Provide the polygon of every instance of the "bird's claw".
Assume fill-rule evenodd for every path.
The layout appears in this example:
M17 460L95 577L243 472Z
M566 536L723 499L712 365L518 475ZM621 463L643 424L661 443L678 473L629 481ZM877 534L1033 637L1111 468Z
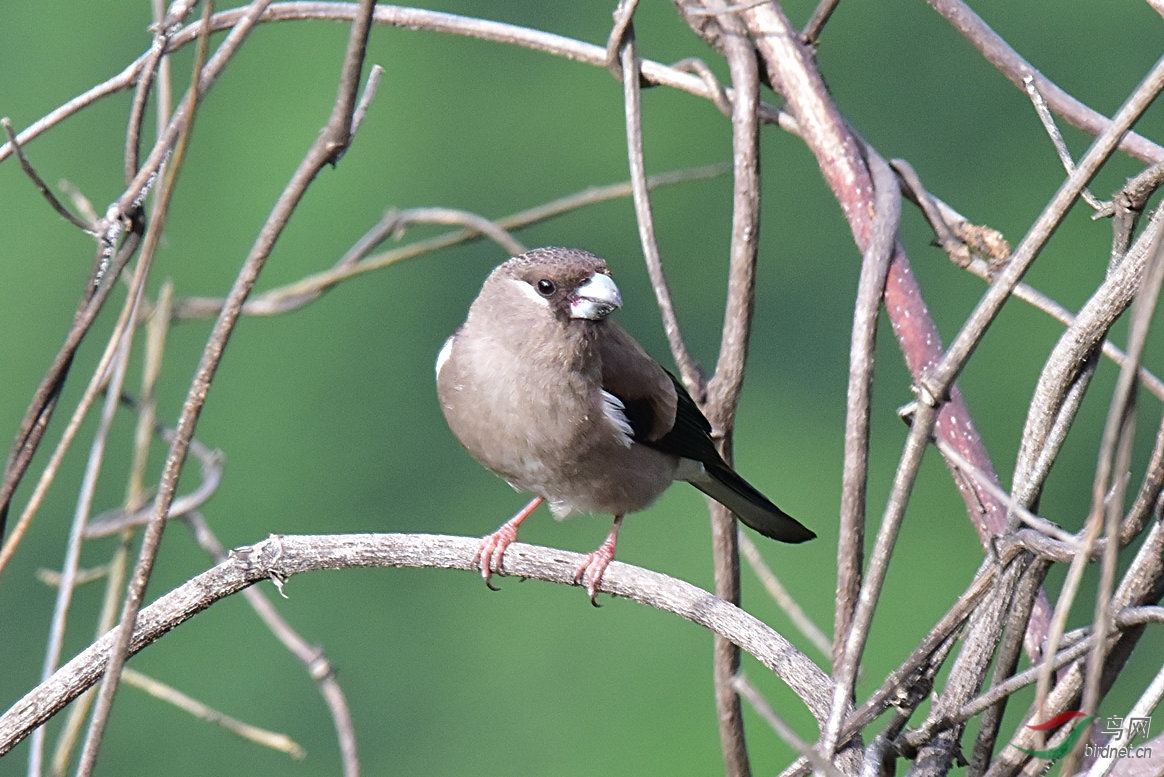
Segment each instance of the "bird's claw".
M479 567L483 579L487 587L494 591L501 590L490 581L494 573L501 576L505 575L502 565L505 551L516 538L516 529L507 523L493 533L486 536L482 539L473 558L473 564Z
M605 570L613 558L613 554L609 552L603 547L589 554L577 568L574 577L574 585L585 585L592 605L596 607L600 606L596 598Z

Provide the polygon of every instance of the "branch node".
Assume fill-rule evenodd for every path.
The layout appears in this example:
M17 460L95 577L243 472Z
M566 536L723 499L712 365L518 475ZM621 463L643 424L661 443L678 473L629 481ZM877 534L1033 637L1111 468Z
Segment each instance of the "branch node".
M620 55L622 49L634 39L633 17L639 0L621 0L613 13L614 23L606 45L605 66L618 82L623 82L623 71ZM652 85L643 79L640 72L640 87Z

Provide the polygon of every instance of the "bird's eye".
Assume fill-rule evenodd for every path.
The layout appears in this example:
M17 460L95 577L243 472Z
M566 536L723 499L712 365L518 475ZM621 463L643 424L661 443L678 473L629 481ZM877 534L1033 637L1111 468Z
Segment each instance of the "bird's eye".
M543 278L536 282L536 288L539 294L547 297L553 294L556 290L556 285L551 280Z

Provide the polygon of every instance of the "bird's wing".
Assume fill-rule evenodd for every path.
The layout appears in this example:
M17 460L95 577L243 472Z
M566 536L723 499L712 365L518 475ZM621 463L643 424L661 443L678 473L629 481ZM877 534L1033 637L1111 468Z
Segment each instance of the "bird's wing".
M635 441L669 454L703 463L722 461L711 438L711 425L678 379L652 359L631 336L612 322L606 322L601 347L603 389L621 402Z
M735 513L744 523L765 536L785 542L801 542L814 538L815 534L779 508L731 468L720 455L711 436L711 425L680 381L654 361L628 333L608 321L601 345L603 389L621 402L635 441L687 461L679 476Z
M635 441L656 447L658 442L672 431L675 423L678 398L671 375L654 361L631 336L612 321L605 321L599 345L602 368L602 389L619 400Z

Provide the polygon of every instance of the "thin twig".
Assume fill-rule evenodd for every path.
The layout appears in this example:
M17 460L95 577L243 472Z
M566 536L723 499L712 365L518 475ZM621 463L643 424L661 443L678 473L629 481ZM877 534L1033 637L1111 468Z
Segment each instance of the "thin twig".
M26 156L19 142L8 117L2 117L0 122L9 140L9 143L14 150L24 172L34 184L51 207L60 215L76 227L89 234L95 234L96 227L75 215L63 205L40 176Z
M828 775L828 777L842 777L841 773L829 760L825 758L809 743L797 736L795 732L775 711L764 696L747 678L744 674L740 673L732 677L732 689L744 698L781 739L795 750L811 764L815 773Z
M801 31L801 36L805 43L815 47L820 43L820 36L826 24L839 4L840 0L820 0L812 15Z
M489 238L511 257L526 251L523 244L510 234L505 226L474 213L458 209L433 207L389 211L330 268L248 300L243 309L244 315L277 315L293 311L319 298L326 291L341 281L375 269L379 269L407 258L478 237ZM365 259L368 254L387 239L401 236L408 227L417 224L462 225L462 230L415 243L382 255ZM188 298L178 302L177 318L205 317L219 313L224 303L222 299Z
M622 60L624 47L628 42L633 43L633 22L634 14L638 4L638 0L620 0L613 14L613 26L607 37L604 62L606 69L610 71L616 80L623 81L625 72ZM638 68L636 66L636 78Z
M340 751L344 777L358 777L359 767L355 731L347 699L335 676L333 665L320 648L310 644L287 622L263 592L252 586L242 592L251 607L272 633L304 667L317 686L332 716ZM217 563L227 558L227 553L200 512L195 510L186 515L186 520L197 542Z
M1029 74L1023 78L1023 85L1048 136L1068 175L1072 173L1075 167L1074 161L1056 124L1050 109L1037 86L1033 75ZM1081 198L1091 206L1095 211L1100 212L1110 208L1095 197L1088 188L1084 187L1080 194Z
M155 25L153 40L143 62L134 92L125 140L124 157L124 175L126 183L132 182L137 172L140 159L140 148L141 130L149 103L152 85L161 67L169 61L165 56L169 36L175 31L163 25ZM189 12L191 4L187 3L183 15Z
M113 284L106 284L82 305L61 349L35 393L24 419L18 439L9 458L0 490L0 534L14 493L29 465L55 408L74 355L109 295ZM113 358L119 333L115 326L115 332L107 346L61 437L44 467L24 509L0 551L0 575L14 555L59 468L64 457L103 384L106 371ZM128 234L115 259L113 270L118 275L139 245L141 235L136 231ZM121 318L117 327L127 326L127 319Z
M410 259L481 237L483 233L475 229L464 229L446 233L373 256L365 256L390 236L395 236L416 218L430 212L428 208L391 212L361 238L329 269L306 277L283 287L275 288L248 300L243 309L244 315L275 315L293 310L317 298L326 290L345 280ZM529 225L547 220L582 207L632 195L632 183L596 186L496 220L490 220L476 214L469 214L478 226L490 225L515 245L520 244L509 233ZM729 169L726 165L718 164L654 175L647 179L648 189L722 175ZM182 319L215 316L222 309L223 299L187 298L176 303L176 318Z
M93 500L117 406L116 398L120 395L124 381L135 327L130 323L119 333L106 389L106 397L92 443L75 505L73 521L70 530L42 668L41 681L46 680L58 666L83 543L84 531L91 514ZM28 771L29 777L39 777L42 773L43 757L43 729L31 742ZM137 283L126 305L126 322L134 322L144 286L145 271L136 273Z
M872 153L868 159L875 188L875 222L874 233L864 252L858 284L851 336L840 519L837 553L836 605L834 613L834 642L832 652L834 676L842 676L842 666L846 655L844 635L850 634L861 584L864 555L870 416L877 323L900 218L900 192L892 173L883 159Z
M962 471L963 475L975 481L976 486L989 491L998 499L1026 525L1038 532L1063 544L1073 553L1078 551L1080 547L1075 535L1063 529L1049 520L1033 513L1023 505L1014 500L1012 496L1001 487L994 476L983 472L967 459L955 448L943 440L934 438L934 441L940 452Z
M755 303L755 289L760 228L759 74L755 50L741 21L736 15L720 14L714 22L725 32L724 48L734 92L731 115L733 162L733 192L728 281L720 348L713 375L708 382L704 411L714 430L721 435L718 446L726 461L732 462L732 436L744 378ZM740 698L732 679L739 674L740 652L730 641L716 638L714 676L721 745L728 775L751 775ZM711 504L710 516L712 532L715 588L718 596L738 604L740 600L739 530L734 516L721 505ZM724 0L704 0L710 9L724 11L728 5Z
M1031 76L1039 92L1046 100L1050 108L1072 125L1093 136L1099 136L1110 126L1111 121L1074 98L1048 79L1019 54L962 0L927 0L928 4L949 22L954 29L961 34L1004 76L1020 89L1024 89L1023 79ZM1164 160L1164 148L1135 133L1128 132L1118 145L1123 151L1149 163Z
M160 373L166 335L168 331L172 289L167 282L161 287L153 312L146 323L146 339L142 372L142 398L138 407L133 458L130 467L126 498L126 508L135 509L146 502L146 491L143 484L156 413L154 398L157 381ZM132 539L132 532L124 531L107 564L108 572L104 596L94 636L99 637L115 625L129 561L129 546ZM52 766L54 776L64 774L83 731L89 708L96 695L95 691L91 690L71 706L66 723L58 738L53 757ZM160 212L155 202L155 213Z
M202 476L197 486L188 493L175 498L167 514L167 520L183 516L200 508L217 490L223 475L223 456L219 451L211 450L196 439L190 441L190 453L198 460ZM147 503L131 511L123 507L107 511L94 517L84 529L84 539L100 538L145 525L149 522L152 511ZM155 431L165 440L172 443L175 436L175 430L158 426Z
M717 108L726 116L730 117L732 112L732 102L727 88L722 85L713 71L703 60L693 57L689 57L674 63L673 68L697 75L705 84L709 93L709 98Z
M304 748L288 736L260 728L243 722L209 706L167 684L132 669L126 668L123 673L124 681L171 706L178 708L201 720L217 725L238 736L264 747L284 753L297 760L303 759L306 755Z
M831 648L830 640L803 610L773 571L751 538L741 530L738 535L738 541L741 554L775 603L804 636L825 656L829 655Z
M384 68L377 64L370 68L360 100L353 114L350 132L353 136L357 133L367 113L374 98L380 81L384 72Z
M644 259L662 318L664 330L680 376L688 389L698 401L702 399L705 387L703 375L688 352L679 324L665 276L654 228L654 221L650 206L642 144L642 116L639 78L640 66L633 44L633 24L624 28L625 38L620 56L622 60L628 160L636 218Z

